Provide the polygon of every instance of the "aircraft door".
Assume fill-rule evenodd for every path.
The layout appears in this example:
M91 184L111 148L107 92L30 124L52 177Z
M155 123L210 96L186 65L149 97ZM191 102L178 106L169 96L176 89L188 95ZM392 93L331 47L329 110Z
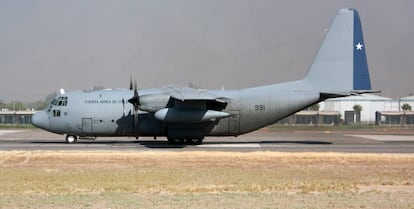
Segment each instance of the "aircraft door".
M82 132L85 134L91 134L92 132L92 118L82 118Z
M230 112L231 116L229 118L229 133L234 134L234 133L238 134L240 131L240 118L239 111L232 111Z

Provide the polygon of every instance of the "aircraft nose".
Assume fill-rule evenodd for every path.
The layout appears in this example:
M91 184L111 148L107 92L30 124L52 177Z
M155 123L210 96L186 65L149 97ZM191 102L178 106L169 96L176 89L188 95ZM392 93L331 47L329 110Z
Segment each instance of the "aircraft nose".
M44 111L40 111L42 112L36 112L32 117L31 121L33 125L39 128L41 128L47 130L49 127L49 121L47 113Z

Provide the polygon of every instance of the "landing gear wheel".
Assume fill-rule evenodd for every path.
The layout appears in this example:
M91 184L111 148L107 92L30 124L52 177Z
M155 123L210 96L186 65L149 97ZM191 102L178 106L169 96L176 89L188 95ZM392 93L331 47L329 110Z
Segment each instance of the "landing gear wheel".
M67 135L66 137L66 141L68 144L72 144L77 143L77 137L73 135Z
M184 139L178 139L172 138L168 138L168 142L171 144L183 144L184 143Z
M198 145L202 144L203 139L187 139L186 142L187 144L192 145Z

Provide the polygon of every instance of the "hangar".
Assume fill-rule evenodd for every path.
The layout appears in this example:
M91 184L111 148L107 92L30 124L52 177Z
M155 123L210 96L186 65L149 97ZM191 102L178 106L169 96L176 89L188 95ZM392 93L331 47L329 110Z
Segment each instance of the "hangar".
M4 110L0 111L0 125L20 125L31 124L31 118L35 111L15 111Z
M400 111L400 104L399 100L392 99L387 97L369 94L363 94L363 95L347 97L343 98L330 99L320 103L320 111L338 111L343 117L344 123L349 124L355 123L370 124L375 124L377 111ZM355 105L359 105L361 108L359 119L357 116L358 114L354 109Z

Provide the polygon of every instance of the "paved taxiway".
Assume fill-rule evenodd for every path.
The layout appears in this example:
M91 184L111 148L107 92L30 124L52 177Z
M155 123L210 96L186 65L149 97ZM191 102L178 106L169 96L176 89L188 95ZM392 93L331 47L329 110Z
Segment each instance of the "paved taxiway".
M207 151L259 151L304 152L345 152L378 153L414 153L414 135L389 135L383 134L379 135L371 134L351 134L330 132L304 131L288 131L278 132L258 131L237 137L210 137L205 139L203 145L171 145L167 143L166 139L162 137L155 140L151 138L142 138L138 140L134 138L99 138L96 140L80 140L78 144L65 144L64 136L52 134L36 129L34 130L0 130L0 150L108 150L112 150L145 151L150 149L186 151L190 150Z

